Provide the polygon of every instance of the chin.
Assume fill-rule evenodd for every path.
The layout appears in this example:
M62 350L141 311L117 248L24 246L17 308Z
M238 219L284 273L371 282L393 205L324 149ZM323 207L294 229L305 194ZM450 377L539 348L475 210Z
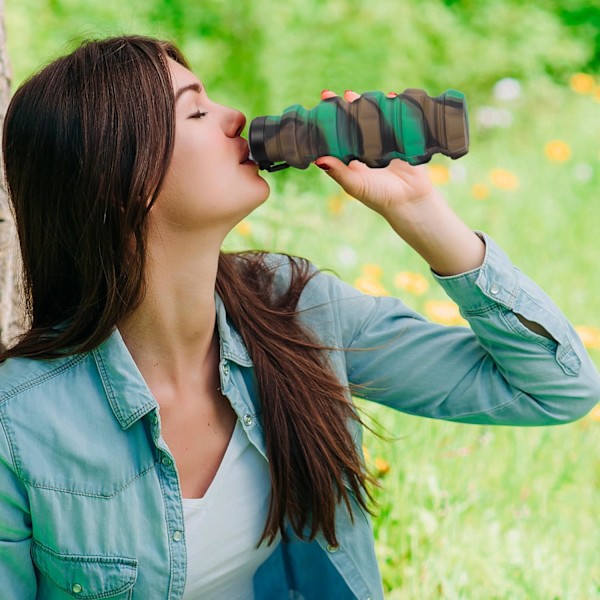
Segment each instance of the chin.
M258 176L258 181L257 183L259 188L261 188L261 192L257 192L257 198L259 198L258 206L268 199L270 192L270 187L267 181L262 178L263 177Z
M262 185L253 191L252 195L245 195L245 200L238 205L240 210L235 213L234 222L231 227L232 228L247 217L264 203L268 198L270 194L270 188L266 181L261 179Z

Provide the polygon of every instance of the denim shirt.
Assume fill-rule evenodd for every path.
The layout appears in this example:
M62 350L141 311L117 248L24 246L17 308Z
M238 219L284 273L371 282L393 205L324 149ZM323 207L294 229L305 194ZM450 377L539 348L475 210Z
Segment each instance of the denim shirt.
M107 340L91 352L53 360L10 359L0 366L0 594L3 600L109 599L181 599L186 579L186 545L180 485L173 457L162 438L159 408L116 329ZM451 298L457 302L471 327L444 327L428 322L396 298L367 296L332 276L319 272L306 287L298 303L302 321L324 345L347 349L328 352L332 367L342 383L368 386L362 390L368 399L414 415L470 423L506 425L549 425L569 422L586 414L600 398L600 376L570 324L540 288L513 266L496 244L482 233L487 245L482 267L454 277L436 277ZM339 546L329 546L320 534L310 543L290 534L290 541L281 543L253 577L256 600L383 598L370 521L355 501L353 524L344 506L339 507L336 518ZM260 401L256 392L251 358L216 295L222 389L242 423L247 437L266 458ZM290 271L286 257L270 255L279 291L289 283ZM543 326L554 339L544 338L524 326L515 313ZM361 432L355 431L355 440L360 450Z

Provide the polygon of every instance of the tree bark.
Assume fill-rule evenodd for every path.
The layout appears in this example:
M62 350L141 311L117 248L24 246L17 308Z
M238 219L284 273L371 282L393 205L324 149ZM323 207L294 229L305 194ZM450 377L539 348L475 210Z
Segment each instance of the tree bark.
M23 330L24 314L24 304L20 291L21 262L15 226L8 200L3 175L0 179L0 347L4 348ZM0 125L3 126L4 116L10 97L10 88L11 74L6 45L6 37L4 17L4 0L0 0Z

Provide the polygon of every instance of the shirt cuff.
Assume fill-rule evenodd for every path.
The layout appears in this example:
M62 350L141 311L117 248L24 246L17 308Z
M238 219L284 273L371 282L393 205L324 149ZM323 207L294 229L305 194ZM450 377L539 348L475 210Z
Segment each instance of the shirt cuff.
M446 276L441 276L432 271L432 275L452 300L456 302L465 316L479 314L501 305L510 310L515 308L520 288L519 283L518 272L504 251L485 233L478 231L474 232L484 241L486 249L482 266L458 275Z

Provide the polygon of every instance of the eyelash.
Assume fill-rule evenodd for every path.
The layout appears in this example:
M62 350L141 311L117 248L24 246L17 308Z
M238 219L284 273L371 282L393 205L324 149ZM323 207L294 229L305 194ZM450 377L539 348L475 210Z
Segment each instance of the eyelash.
M198 110L198 111L190 116L190 118L200 119L208 114L207 112Z

